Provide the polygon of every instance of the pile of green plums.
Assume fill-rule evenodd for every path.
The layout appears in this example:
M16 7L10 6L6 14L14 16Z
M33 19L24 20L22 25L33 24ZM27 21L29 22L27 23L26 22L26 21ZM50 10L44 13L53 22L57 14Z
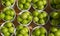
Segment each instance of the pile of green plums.
M25 26L19 25L18 27L17 25L16 32L16 36L29 36L29 29Z
M2 26L1 27L1 31L4 36L11 36L14 32L14 28L15 28L12 22L7 22L1 25L4 25Z
M59 20L60 22L60 11L52 11L54 12L50 13L50 21L52 25L59 25L60 24Z
M9 8L4 8L3 12L1 13L0 18L6 21L10 21L14 19L15 17L15 11L13 9Z
M45 28L43 27L39 28L35 28L32 33L32 36L46 36L46 32L47 32Z
M51 0L51 4L52 8L56 9L60 9L60 0Z
M32 0L32 5L35 9L40 10L44 9L47 3L47 1L45 0Z
M33 0L18 0L18 5L19 9L24 10L26 10L30 8L31 4L31 1Z
M29 24L32 20L32 15L29 11L26 11L22 12L22 13L18 15L17 20L17 21L23 25L28 25L28 22Z
M4 5L6 7L12 6L14 4L15 0L2 0L2 5Z
M51 27L50 31L49 36L60 36L60 29L56 27Z
M48 18L48 14L44 11L40 11L42 12L35 10L37 11L33 11L32 16L33 14L33 21L38 25L45 25L46 22Z

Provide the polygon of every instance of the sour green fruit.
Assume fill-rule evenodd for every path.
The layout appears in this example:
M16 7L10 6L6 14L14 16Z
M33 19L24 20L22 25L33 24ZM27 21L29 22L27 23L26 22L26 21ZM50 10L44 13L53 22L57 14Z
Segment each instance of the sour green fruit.
M10 27L9 30L10 33L14 33L14 28L12 27Z
M50 31L56 33L54 32L58 31L58 29L53 27L50 29L52 30Z
M52 33L50 33L49 36L56 36Z
M34 20L36 22L40 21L39 20L39 18L38 17L34 17L33 21Z
M3 14L0 14L0 19L4 19L5 15L6 14L1 13Z
M39 12L37 11L33 11L33 16L38 16Z
M42 34L46 33L46 29L42 27L43 28L40 28L41 33L44 33Z

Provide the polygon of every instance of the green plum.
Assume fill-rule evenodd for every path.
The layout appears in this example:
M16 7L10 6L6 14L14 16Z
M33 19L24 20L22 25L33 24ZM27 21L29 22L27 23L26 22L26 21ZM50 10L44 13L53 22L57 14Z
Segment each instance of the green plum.
M1 13L3 14L0 14L0 19L4 19L5 15L6 14Z
M56 33L54 32L58 31L58 29L54 27L52 27L51 30L51 32Z
M34 20L36 22L40 21L39 20L39 18L38 17L34 17L33 21Z
M8 31L5 35L4 33L4 36L10 36L10 33Z
M11 4L9 1L5 3L6 6L10 6Z
M4 27L6 28L2 28L1 30L3 34L4 33L8 32L8 28Z
M23 9L23 4L20 4L18 5L20 9Z
M52 33L50 33L49 36L56 36Z
M33 11L33 16L38 16L39 12L37 11Z
M26 20L22 21L22 24L28 24L28 22L29 21Z
M43 1L38 1L37 4L37 6L39 6L43 5Z
M33 3L35 3L39 0L32 0Z
M14 27L10 27L9 30L10 33L14 33Z
M55 34L55 36L60 36L60 31L56 31Z
M40 30L42 34L46 33L46 29L43 27L41 28L40 29Z

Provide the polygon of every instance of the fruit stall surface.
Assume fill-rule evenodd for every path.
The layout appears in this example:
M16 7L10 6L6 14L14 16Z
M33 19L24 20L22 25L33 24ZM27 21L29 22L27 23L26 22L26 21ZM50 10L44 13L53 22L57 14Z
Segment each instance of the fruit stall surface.
M36 3L33 2L33 1L37 1L37 0L33 0L32 2L29 2L29 4L27 2L25 3L23 2L24 0L21 0L23 3L22 4L28 4L29 5L29 8L27 8L28 6L25 6L23 5L24 8L22 8L22 5L21 6L19 6L21 3L19 3L20 1L17 0L14 0L15 2L13 3L12 2L10 3L12 6L8 6L9 3L4 4L4 2L1 1L5 1L5 0L0 0L0 15L1 15L2 12L3 14L10 14L8 13L9 11L7 12L6 9L11 10L10 8L13 8L14 10L12 10L14 14L12 14L10 13L11 16L13 16L12 19L11 18L9 18L9 15L6 15L6 16L0 16L0 26L1 26L0 28L0 36L2 36L2 34L1 34L2 32L1 31L2 28L1 28L3 23L5 23L5 22L10 22L11 25L13 23L13 25L11 26L12 27L14 26L15 30L17 30L17 28L16 28L17 26L21 25L21 24L27 26L29 28L30 31L28 36L37 36L37 35L32 35L33 33L35 34L34 32L32 32L34 28L39 26L39 27L44 27L46 30L47 31L47 34L45 33L45 35L41 35L41 36L49 36L48 34L54 31L52 31L50 32L50 29L51 27L54 28L55 27L57 28L58 26L55 26L55 25L59 25L60 23L55 20L52 19L58 19L60 21L60 19L59 19L60 17L59 16L56 17L56 16L53 15L51 14L51 17L50 14L51 12L56 11L57 12L56 9L59 10L60 9L60 6L57 6L57 7L55 6L56 8L54 8L54 5L58 4L57 2L59 1L59 3L60 3L60 1L59 0L57 0L57 2L55 2L55 4L53 3L52 5L51 2L50 2L51 0L46 0L47 1L46 4L44 6L43 10L41 7L39 8L39 7L36 8L34 7L34 4L36 5ZM47 15L47 18L46 18L47 20L43 22L41 20L40 22L37 22L40 19L44 18L42 16L38 16L39 17L39 19L34 19L35 17L33 12L37 9L37 12L41 12L42 11L42 12L45 12L46 15ZM27 19L29 19L28 23L27 23L27 20L25 20L26 19L26 15L28 14L26 12L31 12L28 15L30 15L28 17L30 17L30 18L27 18ZM16 35L17 32L16 31L14 33L13 36L18 36ZM55 23L51 22L50 20L52 20L55 21ZM50 36L55 36L53 34L50 34ZM21 19L24 19L22 20L23 22L20 22ZM20 19L19 17L21 17L22 14L22 18ZM60 12L58 11L58 13L60 14ZM7 13L5 13L5 10ZM9 25L6 26L9 27ZM55 32L57 34L58 32ZM59 33L58 36L60 36ZM37 5L38 7L39 5ZM8 7L7 9L6 7ZM6 9L4 9L5 7ZM7 18L6 16L8 16ZM3 17L5 17L4 19ZM59 30L59 28L57 30ZM38 30L38 32L40 31ZM30 1L30 0L27 1ZM42 3L39 3L42 4ZM24 29L24 28L21 28ZM6 1L8 1L6 0ZM25 11L25 13L24 12ZM55 13L55 14L57 14ZM23 16L25 16L23 17ZM19 18L17 19L17 18ZM50 18L52 18L50 19ZM46 22L46 21L48 21ZM11 23L11 22L13 22ZM54 30L52 29L52 30ZM10 31L10 32L12 32ZM3 4L2 4L3 3ZM6 5L7 4L7 5ZM13 5L12 4L13 4ZM59 4L60 5L60 4ZM47 5L47 6L46 6ZM52 8L53 7L53 8ZM41 8L41 9L40 9ZM54 9L53 8L54 8ZM22 13L23 12L23 13ZM25 14L26 13L26 14ZM41 13L40 13L41 14ZM25 15L24 15L25 14ZM36 14L35 15L36 15ZM36 17L37 18L37 17ZM2 18L2 19L1 18ZM20 20L19 19L20 19ZM30 22L31 21L31 22ZM44 22L45 22L45 23ZM56 22L57 22L57 23ZM53 27L52 26L53 26ZM39 28L40 29L40 28ZM43 31L43 30L42 30ZM23 33L23 32L22 32ZM59 32L60 33L60 32ZM12 33L11 33L12 34ZM38 34L38 33L37 33ZM26 35L27 36L27 35ZM56 36L57 36L57 35Z

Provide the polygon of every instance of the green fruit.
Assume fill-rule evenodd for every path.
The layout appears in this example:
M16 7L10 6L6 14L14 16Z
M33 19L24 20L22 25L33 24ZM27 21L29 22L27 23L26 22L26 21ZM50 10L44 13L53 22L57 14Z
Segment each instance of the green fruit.
M37 5L35 4L33 4L34 9L37 8Z
M2 33L7 33L8 32L8 28L4 27L6 28L3 28L1 29Z
M43 0L43 4L46 5L47 4L46 0Z
M55 32L55 36L60 36L60 31L56 31L58 32Z
M39 12L37 11L33 11L33 16L38 16Z
M6 15L10 15L10 11L9 10L5 10L4 12Z
M20 4L18 5L20 9L23 9L23 4Z
M10 0L11 3L14 3L15 0Z
M21 19L18 15L17 20L18 22L22 22L22 17Z
M28 33L29 29L28 31L28 28L24 27L26 28L22 28Z
M31 2L33 0L26 0L27 2Z
M38 1L37 3L37 7L38 5L39 7L43 5L43 1Z
M39 0L32 0L33 3L35 3Z
M27 11L23 13L27 14L25 15L30 15L30 12Z
M44 7L45 6L40 6L36 9L42 10Z
M50 33L49 36L56 36L52 33Z
M29 21L26 20L22 21L22 24L28 24L28 22Z
M6 6L10 6L11 4L9 1L5 3Z
M14 33L14 27L10 27L9 30L10 33Z
M37 16L40 18L44 18L42 13L41 13Z
M10 33L8 32L3 35L5 36L10 36Z
M29 36L27 32L26 34L23 35L25 36Z
M56 33L54 32L58 31L58 29L54 27L53 27L50 29L52 30L50 31Z
M5 23L5 26L8 27L12 27L13 25L13 23L9 22Z
M21 25L17 26L17 30L19 31L19 30L23 29L23 26L19 26Z
M47 14L44 10L42 13L44 18L45 16L46 18Z
M38 29L35 30L35 35L38 36L40 35L41 31Z
M28 33L23 29L19 32L22 34Z
M30 14L27 19L30 21L32 20L32 16Z
M55 18L59 18L59 16L57 12L53 12L50 14L52 18L57 19Z
M5 15L6 14L1 13L3 14L0 14L0 19L4 19Z
M47 36L45 34L41 34L40 36Z
M22 19L27 19L27 15L24 13L22 13L21 16Z
M30 3L25 3L24 8L24 9L28 9L30 7Z
M12 20L13 17L12 17L8 15L6 15L4 19L4 20L8 21Z
M44 34L46 33L46 29L42 27L43 28L40 28L41 33Z
M34 17L33 21L34 20L36 22L40 21L39 20L39 18L38 17Z
M11 12L10 10L10 15L13 16L15 15L15 13L13 9Z
M26 0L20 0L19 2L23 3L22 4L26 3Z
M43 24L41 25L45 24L45 20L44 19L40 19L39 22L39 24Z
M19 35L15 35L18 36L24 36L21 34L17 34Z
M59 21L57 20L52 19L54 20L51 21L52 25L58 25L59 23Z

